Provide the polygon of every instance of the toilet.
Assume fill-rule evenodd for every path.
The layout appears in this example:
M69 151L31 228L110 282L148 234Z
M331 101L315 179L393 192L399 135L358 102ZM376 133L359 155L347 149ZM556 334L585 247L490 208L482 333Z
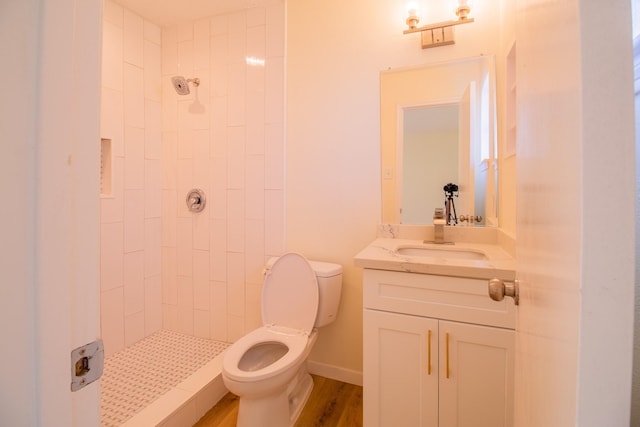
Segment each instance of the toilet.
M306 360L317 337L317 328L327 325L335 320L339 303L342 283L342 266L335 264L308 260L298 253L288 253L277 258L273 258L267 263L262 293L262 314L263 326L242 337L227 349L223 358L222 376L225 386L240 398L237 427L280 427L293 425L301 412L313 387L313 381L306 367Z

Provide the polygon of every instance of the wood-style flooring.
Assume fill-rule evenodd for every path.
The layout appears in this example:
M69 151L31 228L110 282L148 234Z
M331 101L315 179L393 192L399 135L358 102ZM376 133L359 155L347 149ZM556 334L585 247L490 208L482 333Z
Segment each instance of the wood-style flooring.
M362 416L362 387L318 376L312 375L314 382L314 386L309 399L295 425L297 427L325 426L330 427L357 427L363 425ZM203 416L194 427L236 427L238 408L238 397L229 393Z

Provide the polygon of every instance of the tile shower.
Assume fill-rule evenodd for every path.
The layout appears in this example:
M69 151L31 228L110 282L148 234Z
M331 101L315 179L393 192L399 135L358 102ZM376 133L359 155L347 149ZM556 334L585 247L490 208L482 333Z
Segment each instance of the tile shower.
M116 360L120 352L149 337L168 332L199 339L231 342L260 325L260 297L264 260L283 251L284 219L284 3L277 0L261 6L162 28L109 0L104 4L101 124L103 179L101 199L101 331L108 359ZM200 188L207 194L207 207L197 215L188 211L184 198L191 188ZM179 96L172 87L171 76L199 77L201 84L188 95Z

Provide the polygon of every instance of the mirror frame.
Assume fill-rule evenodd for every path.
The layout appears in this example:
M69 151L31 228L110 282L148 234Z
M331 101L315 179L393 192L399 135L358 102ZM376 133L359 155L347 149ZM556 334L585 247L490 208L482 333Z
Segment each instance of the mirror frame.
M411 107L444 104L459 101L467 86L474 81L478 87L484 75L489 74L490 104L488 122L490 149L490 155L486 162L487 174L487 188L492 190L492 194L487 194L485 202L485 225L490 226L497 226L497 147L495 59L493 55L473 57L418 66L384 70L380 72L380 117L381 163L382 223L400 224L401 220L398 189L400 173L398 166L401 160L398 139L402 132L399 127L402 123L402 110ZM431 218L427 218L424 224L429 224Z

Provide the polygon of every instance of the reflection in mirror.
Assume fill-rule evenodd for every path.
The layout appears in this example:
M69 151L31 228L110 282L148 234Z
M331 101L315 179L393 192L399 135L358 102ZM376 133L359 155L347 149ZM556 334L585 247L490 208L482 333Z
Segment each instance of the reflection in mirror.
M464 223L455 221L461 218L483 219L470 222L474 225L497 225L497 159L495 125L495 71L493 57L482 56L427 66L386 71L381 72L381 109L382 219L384 223L431 224L435 208L445 207L447 195L443 187L451 182L460 188L451 201L455 204L457 216L450 224L469 225L468 221Z
M402 175L400 181L399 201L402 208L401 217L403 223L414 224L424 223L426 218L433 217L434 207L441 206L443 199L443 188L448 183L458 182L458 127L459 103L405 108L402 112L402 138L398 141L401 145L398 151L402 153L399 171ZM422 182L426 185L415 185Z

